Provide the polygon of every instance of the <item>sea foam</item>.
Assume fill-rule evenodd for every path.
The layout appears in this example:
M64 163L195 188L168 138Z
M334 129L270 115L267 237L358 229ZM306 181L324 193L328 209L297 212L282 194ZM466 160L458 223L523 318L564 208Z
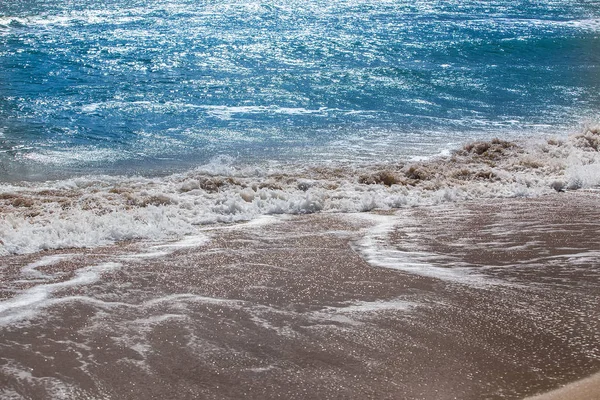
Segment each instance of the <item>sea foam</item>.
M557 191L591 188L600 185L600 156L598 144L599 129L587 126L581 133L567 138L515 143L498 140L471 143L449 155L426 160L356 167L347 165L237 166L232 158L220 158L188 172L155 178L135 177L93 176L38 183L5 184L0 186L0 255L31 253L46 249L99 246L130 239L169 240L197 234L202 226L253 220L266 215L330 212L347 213L486 198L539 196Z
M51 294L55 291L75 286L88 285L97 281L102 273L119 268L120 264L111 262L95 266L83 268L77 271L74 277L68 280L59 282L38 285L22 291L20 294L7 300L0 301L0 325L11 323L35 315L39 309L48 305L51 300Z

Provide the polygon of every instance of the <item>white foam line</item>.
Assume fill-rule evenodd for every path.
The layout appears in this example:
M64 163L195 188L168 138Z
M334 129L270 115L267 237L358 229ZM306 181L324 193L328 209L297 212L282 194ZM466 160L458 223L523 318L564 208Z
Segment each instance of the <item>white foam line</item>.
M52 299L48 299L48 305L52 305L73 302L80 302L85 303L92 304L98 307L106 309L110 309L118 307L125 307L136 308L137 305L121 302L109 302L87 296L82 296L71 296Z
M170 303L180 301L189 301L206 303L231 304L236 304L241 302L236 300L217 298L202 296L189 293L184 294L178 294L170 295L150 300L143 303L142 304L143 307L149 307L157 305L163 303Z
M36 269L39 267L49 266L57 264L62 261L70 258L74 255L70 254L63 254L61 255L55 255L42 257L41 259L33 263L28 264L21 269L21 274L27 276L38 278L49 278L50 275L41 272Z
M327 108L311 109L302 108L280 107L254 106L237 106L233 107L229 106L210 106L202 105L204 106L191 105L192 107L206 110L207 112L216 116L221 116L226 117L237 114L251 114L266 113L275 114L298 115L323 114L334 112L340 112L342 113L354 110L331 109Z
M125 260L130 260L154 258L159 258L167 256L178 250L188 248L199 247L209 242L209 237L202 235L192 235L175 242L152 246L148 249L153 250L155 249L159 251L151 251L132 254L121 256L120 259Z
M178 241L166 244L161 245L157 245L150 247L153 249L170 249L174 251L180 249L193 247L197 247L201 246L205 244L209 241L208 237L201 235L194 235L192 236L188 236Z
M172 253L173 252L163 251L157 251L155 252L137 253L123 256L119 257L119 259L124 260L133 260L140 259L157 258L164 257Z
M47 299L56 291L62 289L75 286L88 285L97 281L102 273L118 268L122 265L118 263L110 262L99 265L80 269L72 279L66 281L35 286L23 291L16 297L0 302L0 325L7 324L26 318L32 317L41 309L51 304Z
M398 270L417 275L438 279L449 282L453 282L475 286L487 286L499 283L483 275L472 273L472 269L463 267L442 267L434 265L431 261L440 257L436 254L418 251L405 251L386 248L389 235L395 227L401 224L402 220L398 217L367 214L356 214L361 218L376 222L375 226L368 229L361 240L356 243L356 249L368 263L374 266Z
M166 303L174 303L187 301L192 302L219 304L227 304L236 305L242 301L226 299L209 297L190 294L176 294L152 299L139 304L134 304L115 301L116 302L107 301L87 296L81 296L81 295L56 298L46 300L44 306L50 306L58 304L62 304L72 302L80 302L90 304L103 309L112 309L122 307L138 309L143 309L150 308L159 304ZM0 314L3 312L0 308ZM182 316L179 314L172 314L177 315Z
M549 259L555 259L568 258L566 259L575 258L600 258L600 251L584 251L586 252L568 254L564 254L547 257Z
M249 227L258 227L268 225L275 223L284 221L289 219L292 217L289 215L260 215L249 221L227 225L219 226L211 226L199 229L201 231L229 230L232 230Z
M329 307L325 310L326 312L345 313L365 313L392 310L408 310L416 306L416 303L406 301L398 299L386 301L365 302L367 301L351 303L351 304L338 307Z

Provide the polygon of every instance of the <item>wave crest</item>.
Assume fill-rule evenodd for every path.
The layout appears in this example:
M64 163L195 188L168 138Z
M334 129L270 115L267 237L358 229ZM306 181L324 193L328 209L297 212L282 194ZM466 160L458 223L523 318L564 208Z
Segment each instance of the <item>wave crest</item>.
M509 142L498 139L467 144L449 156L414 162L402 162L361 167L345 165L312 165L278 166L267 168L235 166L232 159L221 159L185 173L158 178L126 177L85 177L42 183L25 183L0 186L0 255L16 254L68 247L92 247L129 239L147 239L158 240L192 234L202 225L246 221L265 215L325 212L361 212L376 209L388 209L411 205L424 205L450 201L470 200L496 197L537 196L559 191L598 187L600 183L600 128L589 124L579 133L564 140L556 139L523 143Z

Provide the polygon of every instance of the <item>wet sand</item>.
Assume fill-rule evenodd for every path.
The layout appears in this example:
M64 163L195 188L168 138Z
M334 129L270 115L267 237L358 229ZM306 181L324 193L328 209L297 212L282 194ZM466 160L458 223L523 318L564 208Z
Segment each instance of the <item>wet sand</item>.
M3 284L0 293L0 398L161 399L275 399L519 399L547 392L600 371L600 257L599 194L582 192L558 194L537 199L492 200L485 204L470 202L401 209L392 212L355 214L318 214L290 217L277 217L263 223L204 229L208 241L160 255L161 247L132 242L95 250L76 250L1 258ZM600 390L597 379L589 385ZM50 262L34 265L43 257Z
M565 399L586 400L597 400L600 396L600 374L597 374L590 377L574 382L554 391L525 399L526 400L561 400Z

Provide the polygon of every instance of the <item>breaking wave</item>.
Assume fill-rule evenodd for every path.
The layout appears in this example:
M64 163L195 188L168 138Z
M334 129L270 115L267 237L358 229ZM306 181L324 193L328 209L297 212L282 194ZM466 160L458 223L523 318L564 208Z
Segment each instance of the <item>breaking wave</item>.
M27 182L0 185L0 255L31 253L47 249L94 247L132 239L166 240L197 233L199 227L209 224L232 223L251 220L264 215L327 212L349 213L466 200L473 200L498 197L537 196L559 191L593 188L600 186L600 126L588 125L579 133L570 137L524 142L510 142L497 139L487 142L473 142L449 155L426 160L357 167L345 164L329 165L280 165L265 167L235 165L233 159L217 158L211 163L187 172L156 178L134 177L91 176L39 183Z

